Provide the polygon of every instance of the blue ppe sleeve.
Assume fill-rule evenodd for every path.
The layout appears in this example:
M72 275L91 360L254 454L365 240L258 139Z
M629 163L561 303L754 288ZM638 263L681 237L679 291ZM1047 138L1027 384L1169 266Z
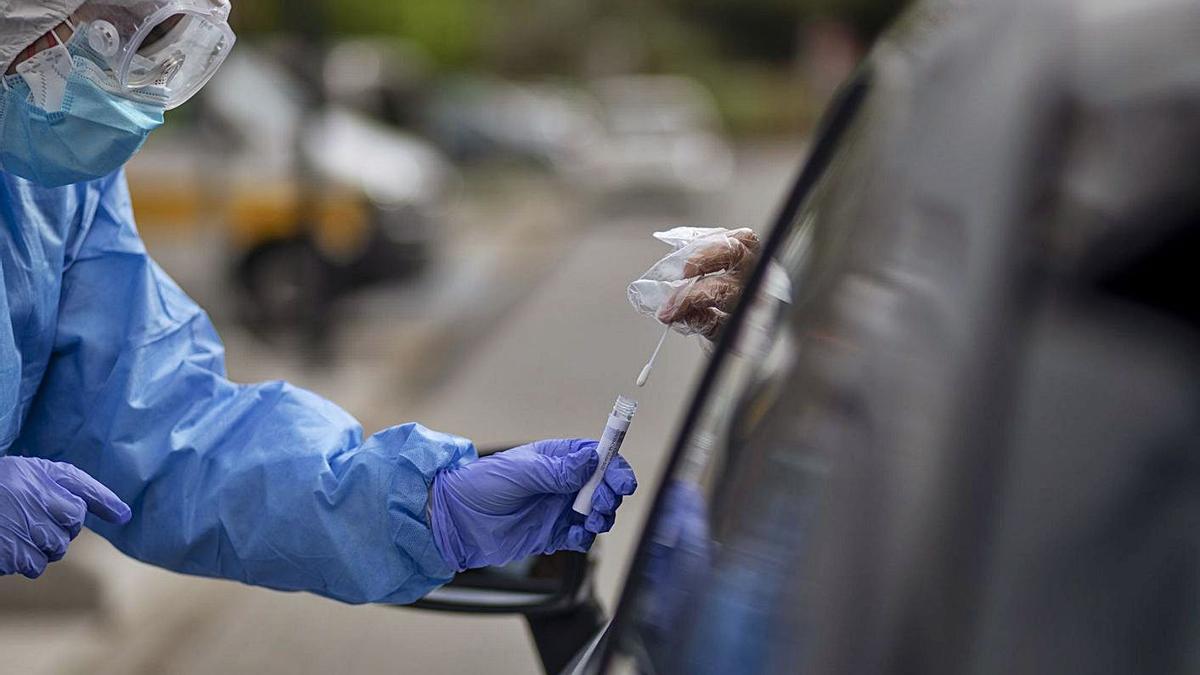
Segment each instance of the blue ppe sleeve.
M132 557L182 573L230 579L281 590L309 591L347 602L408 603L449 580L453 574L436 549L427 519L429 489L435 472L476 458L471 442L411 424L386 429L364 441L360 425L339 407L311 393L281 382L239 386L226 378L222 344L207 316L148 256L136 231L123 174L116 174L100 194L90 229L68 245L57 331L49 366L15 450L21 453L74 464L110 488L133 508L131 523L117 527L90 516L86 524Z

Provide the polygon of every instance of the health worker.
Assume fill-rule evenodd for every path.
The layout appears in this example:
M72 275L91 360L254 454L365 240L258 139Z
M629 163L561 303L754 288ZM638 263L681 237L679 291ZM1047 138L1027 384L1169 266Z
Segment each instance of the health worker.
M353 417L327 400L283 382L240 386L226 379L222 344L207 315L151 260L137 232L122 167L164 119L164 113L188 100L211 78L234 45L227 0L0 0L0 61L5 71L0 107L0 573L39 577L48 564L61 559L84 524L136 559L188 574L226 578L280 590L309 591L348 602L406 603L419 598L460 571L563 549L583 551L613 525L615 510L636 485L627 462L614 461L594 499L595 511L580 525L570 519L572 501L598 465L594 440L548 440L479 459L470 441L407 423L365 438Z

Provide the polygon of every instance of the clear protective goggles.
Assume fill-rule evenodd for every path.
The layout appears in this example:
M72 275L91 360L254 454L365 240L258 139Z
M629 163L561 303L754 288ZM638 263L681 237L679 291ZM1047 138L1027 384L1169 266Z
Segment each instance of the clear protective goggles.
M73 27L84 44L100 60L98 64L109 73L119 89L116 94L137 98L139 93L151 91L158 97L165 96L167 110L177 107L188 100L208 82L227 57L237 39L228 22L230 7L229 0L88 0L72 15Z

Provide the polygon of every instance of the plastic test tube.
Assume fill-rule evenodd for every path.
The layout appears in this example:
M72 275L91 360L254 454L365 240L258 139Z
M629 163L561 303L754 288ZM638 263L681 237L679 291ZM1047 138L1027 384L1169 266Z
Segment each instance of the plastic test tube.
M598 445L597 450L599 461L596 471L580 491L573 505L573 512L585 517L592 512L592 501L595 490L603 479L606 470L620 449L638 405L637 401L619 395Z

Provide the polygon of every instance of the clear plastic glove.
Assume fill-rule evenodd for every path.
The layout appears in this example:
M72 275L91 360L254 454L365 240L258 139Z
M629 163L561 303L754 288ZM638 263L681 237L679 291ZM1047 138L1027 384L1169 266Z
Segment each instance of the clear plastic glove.
M32 579L40 576L48 564L64 558L70 542L78 535L88 512L112 523L123 524L129 521L131 514L130 508L108 489L74 466L36 458L0 457L0 575L21 574Z
M438 551L450 567L460 570L503 564L532 555L552 553L559 550L588 551L597 535L612 528L616 511L625 496L632 494L637 486L633 470L621 456L613 459L593 497L593 512L580 524L572 524L572 505L576 495L597 468L596 440L545 440L482 458L474 462L437 473L431 491L431 524Z
M662 259L629 287L628 298L636 310L674 328L678 332L685 335L698 334L711 340L717 336L739 299L759 256L760 241L751 229L698 228L681 227L664 232L654 233L655 238L674 247L675 251Z

